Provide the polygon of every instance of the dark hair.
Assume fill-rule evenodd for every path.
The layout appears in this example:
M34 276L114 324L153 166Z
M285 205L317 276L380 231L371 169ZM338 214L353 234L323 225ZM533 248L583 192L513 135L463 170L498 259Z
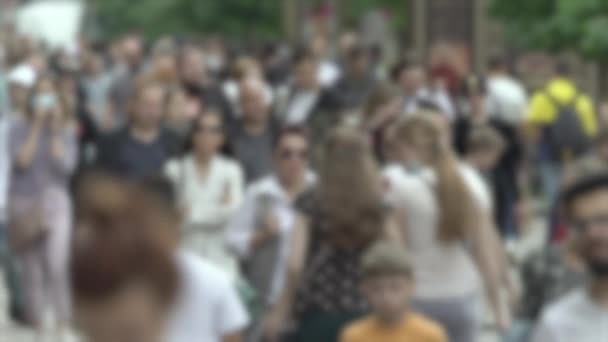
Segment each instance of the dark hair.
M281 128L274 136L272 146L275 151L280 145L285 138L291 136L298 136L302 138L308 142L308 131L306 127L302 126L287 126Z
M293 65L298 65L305 62L312 61L316 61L317 59L310 49L306 47L299 47L295 52L293 55L292 60Z
M196 135L200 128L200 122L204 117L211 116L215 116L219 120L221 124L222 134L227 135L226 129L227 129L225 120L224 115L220 109L215 107L208 107L195 117L190 128L183 150L184 153L189 153L193 151L194 147L194 139ZM227 140L227 138L220 150L224 154L229 154L231 149Z
M489 69L489 70L493 71L503 69L507 67L505 59L501 56L493 56L489 58L487 65Z
M359 43L356 43L348 49L346 57L348 62L351 63L358 61L360 58L365 57L371 57L370 54L370 50L365 46Z
M402 73L406 70L410 68L414 65L410 60L403 58L405 59L401 59L396 63L392 67L390 71L390 77L393 82L397 82L401 76Z
M601 189L608 190L608 172L602 171L581 178L577 180L564 190L561 197L561 204L567 216L571 216L571 207L574 201L588 194Z

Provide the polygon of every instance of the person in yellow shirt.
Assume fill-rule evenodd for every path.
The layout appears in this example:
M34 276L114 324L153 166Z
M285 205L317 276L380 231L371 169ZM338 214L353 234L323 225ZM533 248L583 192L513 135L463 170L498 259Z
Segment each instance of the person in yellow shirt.
M380 241L372 246L363 257L362 270L364 275L362 288L371 308L371 314L347 326L341 335L340 342L447 342L446 334L438 324L410 311L409 306L409 301L412 295L414 286L412 270L409 259L404 247L396 242Z
M530 140L529 142L540 147L540 167L545 195L550 200L555 199L560 188L561 172L563 166L585 154L586 148L591 146L591 142L598 132L598 122L592 100L588 95L579 92L575 84L570 78L570 71L567 65L561 62L556 64L553 77L544 88L537 91L531 99L526 121Z

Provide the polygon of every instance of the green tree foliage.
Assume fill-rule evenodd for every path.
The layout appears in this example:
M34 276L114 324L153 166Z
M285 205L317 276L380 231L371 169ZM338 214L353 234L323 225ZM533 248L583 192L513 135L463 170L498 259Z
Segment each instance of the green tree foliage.
M228 37L246 39L253 37L260 38L274 38L281 34L281 1L276 0L91 0L94 14L100 23L102 32L109 38L129 31L138 30L151 37L156 37L166 34L187 34L194 35L202 33L216 33L220 32Z
M536 48L556 52L564 50L574 50L588 59L603 62L608 62L608 7L608 1L604 0L490 0L490 13L504 23L509 37L517 45L527 48Z

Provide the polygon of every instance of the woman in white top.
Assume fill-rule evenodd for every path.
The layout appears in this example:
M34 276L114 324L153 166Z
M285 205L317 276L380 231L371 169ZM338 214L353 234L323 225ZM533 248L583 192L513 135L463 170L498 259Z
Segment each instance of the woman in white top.
M393 134L393 142L397 156L403 165L388 166L384 173L389 185L388 200L390 204L405 211L401 224L404 236L412 256L416 285L414 296L414 305L416 309L442 324L448 333L452 342L473 342L478 329L481 317L479 304L484 286L488 289L489 300L500 324L506 324L500 309L498 293L500 270L497 254L492 250L495 243L493 235L490 198L482 182L471 169L459 164L449 143L448 133L433 115L427 113L411 116L398 123Z
M224 249L224 229L228 220L239 207L242 201L243 193L243 174L240 166L234 161L220 155L220 151L225 142L224 125L221 114L216 111L207 111L195 119L189 142L191 146L183 157L170 161L166 167L166 172L174 184L182 208L185 214L185 218L183 238L185 246L228 272L233 281L237 274L237 265L235 259Z

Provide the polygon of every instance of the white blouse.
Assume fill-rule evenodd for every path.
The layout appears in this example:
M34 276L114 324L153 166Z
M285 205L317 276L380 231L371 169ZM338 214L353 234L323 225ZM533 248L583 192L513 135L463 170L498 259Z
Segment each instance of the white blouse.
M407 210L407 221L403 225L404 233L412 259L416 283L415 298L422 299L453 298L472 295L481 290L481 278L473 259L464 242L456 242L446 243L438 240L439 209L434 189L436 179L432 171L427 169L416 172L409 172L399 165L387 166L383 173L390 186L386 198L389 205ZM461 164L460 171L474 198L484 210L491 210L490 196L481 178L469 167Z
M166 166L166 173L173 182L181 205L186 209L185 225L203 225L212 228L225 225L232 215L241 204L243 198L244 184L244 178L242 170L238 163L230 159L219 156L213 157L209 165L209 170L205 176L200 176L192 156L186 156L169 162Z

